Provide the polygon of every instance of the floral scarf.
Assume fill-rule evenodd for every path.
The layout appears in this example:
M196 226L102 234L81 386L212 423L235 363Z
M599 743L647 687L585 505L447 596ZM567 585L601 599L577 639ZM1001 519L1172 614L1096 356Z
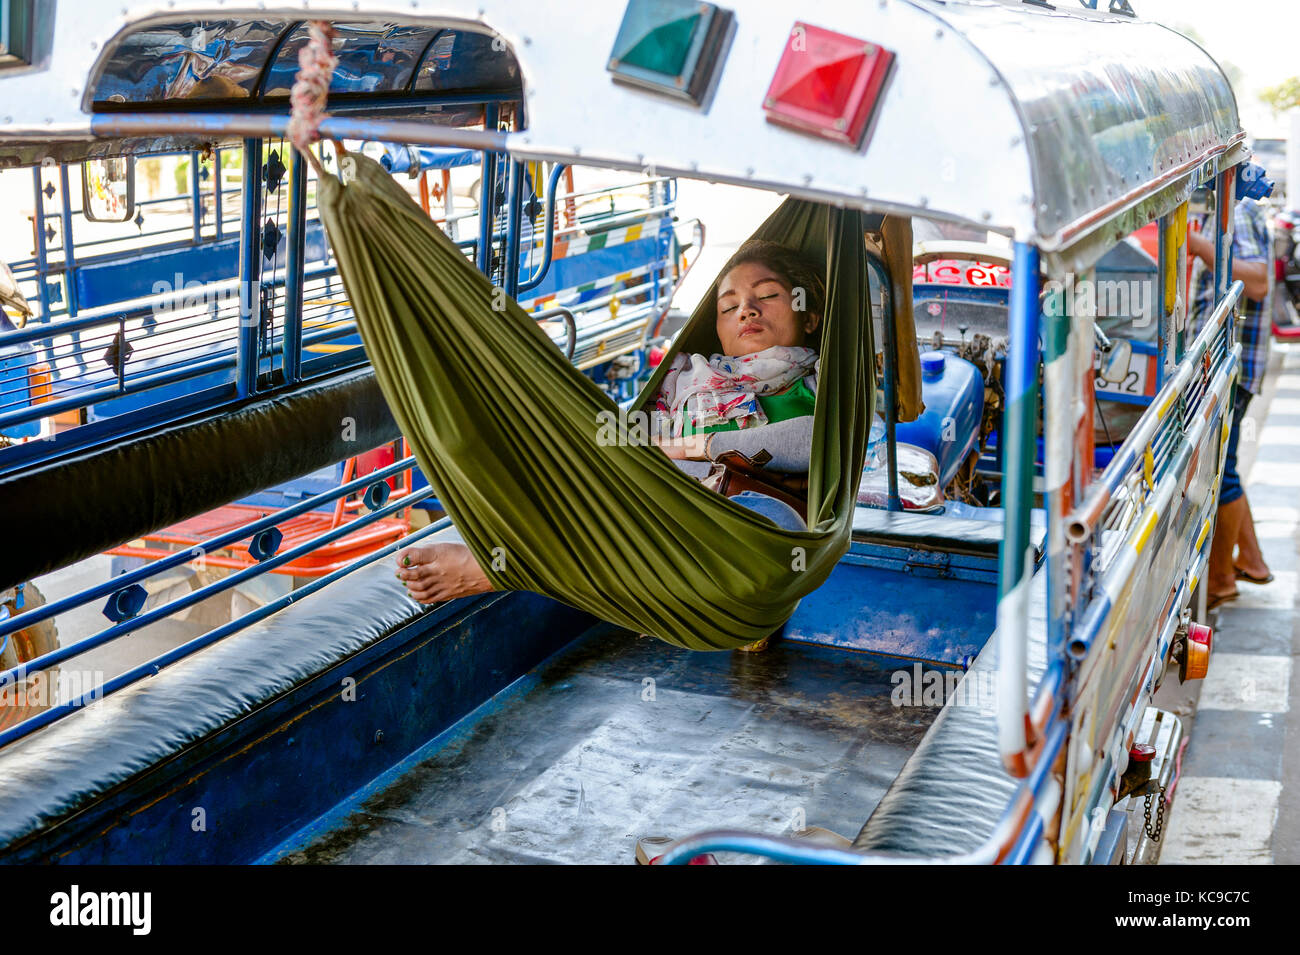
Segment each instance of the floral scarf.
M773 346L756 353L738 357L714 355L706 360L702 354L678 353L666 375L656 404L655 425L658 433L678 437L684 434L687 420L697 430L735 420L741 429L766 424L767 420L757 397L780 392L816 370L818 356L814 350L806 347Z

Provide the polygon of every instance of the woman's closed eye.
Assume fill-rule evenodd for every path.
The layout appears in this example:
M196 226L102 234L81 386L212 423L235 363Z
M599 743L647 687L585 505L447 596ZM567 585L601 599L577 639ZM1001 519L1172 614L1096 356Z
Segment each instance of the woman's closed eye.
M736 305L732 305L722 309L721 314L728 314L736 310L740 306ZM779 293L770 293L770 294L758 296L759 300L765 300L779 297Z

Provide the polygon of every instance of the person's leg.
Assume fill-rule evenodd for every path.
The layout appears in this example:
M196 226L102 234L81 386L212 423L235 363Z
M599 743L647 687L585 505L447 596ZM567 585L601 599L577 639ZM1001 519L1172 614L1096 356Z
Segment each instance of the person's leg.
M771 496L755 491L743 491L730 499L768 518L779 527L788 530L806 530L806 523L791 506ZM756 652L766 649L770 640L770 635L750 644L737 649L746 652Z
M1252 582L1269 582L1272 578L1272 573L1265 560L1256 535L1252 516L1247 498L1243 495L1243 516L1237 540L1237 556L1233 568Z
M1239 394L1233 394L1232 423L1226 448L1222 482L1220 490L1218 511L1208 564L1206 587L1209 606L1213 607L1237 596L1236 577L1233 561L1244 509L1244 493L1237 470L1237 451L1240 419L1239 410L1244 414L1244 406Z
M1271 577L1271 572L1265 561L1256 536L1250 508L1243 488L1243 513L1236 543L1237 553L1234 562L1234 572L1239 571L1243 572L1247 578L1256 581L1268 581ZM1237 423L1244 419L1253 395L1245 389L1238 387L1236 394L1238 408Z
M779 527L786 530L802 531L807 529L806 523L794 508L772 496L756 491L749 490L732 496L731 500L770 519Z
M1238 595L1235 571L1233 565L1233 549L1240 530L1245 506L1245 496L1240 496L1226 503L1220 503L1211 547L1207 577L1208 604L1212 607Z

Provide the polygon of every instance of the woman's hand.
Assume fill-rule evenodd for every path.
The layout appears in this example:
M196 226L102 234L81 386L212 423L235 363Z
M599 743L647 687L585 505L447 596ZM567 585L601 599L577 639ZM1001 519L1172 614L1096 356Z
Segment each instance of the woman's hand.
M708 460L707 451L707 440L710 434L704 433L675 438L667 438L659 436L654 437L654 443L670 458L677 460Z
M459 542L441 542L428 545L408 547L396 553L398 568L396 576L404 582L411 597L421 604L432 604L474 594L488 592L494 589L467 546Z

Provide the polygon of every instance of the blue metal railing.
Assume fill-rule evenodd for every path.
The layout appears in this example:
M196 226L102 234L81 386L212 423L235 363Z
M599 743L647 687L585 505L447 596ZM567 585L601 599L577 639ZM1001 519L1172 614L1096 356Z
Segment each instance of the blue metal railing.
M75 643L57 649L0 674L0 686L10 685L169 616L250 580L432 496L434 490L428 486L391 501L362 516L162 605L130 618ZM5 636L108 595L112 604L115 596L158 574L259 534L307 511L340 499L363 488L368 490L382 484L386 478L416 465L413 456L191 547L163 556L136 570L73 595L0 622L0 635ZM0 734L0 747L106 694L110 693L254 623L338 578L451 524L445 518L365 556L286 595L106 682L103 686L40 713Z

